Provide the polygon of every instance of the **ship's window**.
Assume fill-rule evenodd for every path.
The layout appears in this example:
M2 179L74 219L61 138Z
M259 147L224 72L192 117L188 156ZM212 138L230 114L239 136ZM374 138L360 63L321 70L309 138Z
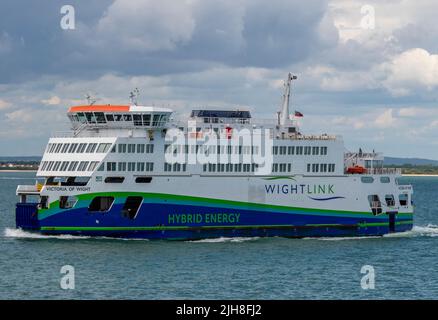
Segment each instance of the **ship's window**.
M97 171L104 171L105 165L105 164L106 163L102 162Z
M126 153L126 144L119 144L118 147L118 152L121 153Z
M111 143L100 143L96 151L98 153L106 153L109 149L111 147Z
M364 183L372 183L374 182L374 178L372 177L367 176L363 176L362 178L361 176L361 182Z
M60 196L59 201L59 207L62 209L69 209L74 207L78 200L76 197L72 196Z
M310 172L311 170L311 164L307 164L307 172Z
M87 144L85 143L80 143L77 149L77 153L83 153L85 151Z
M47 166L47 171L51 171L52 169L52 167L54 163L54 161L49 161L48 168Z
M313 147L312 150L312 155L319 155L319 147Z
M294 148L295 150L294 146L289 146L288 149L288 155L293 155L294 153Z
M154 163L152 162L146 162L146 171L153 171Z
M50 148L49 153L53 153L56 147L56 144L54 143L53 142L50 146Z
M304 146L304 155L310 155L311 153L311 147L310 146L306 146L305 148Z
M272 172L278 172L278 164L276 163L274 163L272 167Z
M85 114L88 122L91 123L96 123L96 119L93 113L89 112L86 112Z
M97 166L99 163L98 161L92 161L88 167L87 171L94 171Z
M68 169L68 171L75 171L77 166L78 166L78 163L80 162L76 161L72 161L69 166Z
M287 167L288 165L288 172L291 172L292 170L292 164L290 163L288 163Z
M61 164L61 163L60 161L56 161L53 168L53 171L57 171L59 168ZM48 170L49 171L50 171L49 167Z
M107 171L116 171L116 162L107 162Z
M125 178L123 177L106 177L104 181L106 183L123 183Z
M143 162L137 162L137 171L141 172L144 171L145 167L145 163Z
M132 121L132 116L129 114L124 114L123 117L124 121Z
M114 201L114 197L104 196L98 196L94 198L93 199L87 209L91 212L105 212L109 211Z
M127 147L128 153L135 153L135 144L128 144Z
M303 147L302 146L298 146L297 148L296 146L296 154L298 155L302 155L303 153Z
M145 145L143 144L137 144L137 153L144 153L145 151Z
M77 113L78 118L81 123L86 123L86 118L84 114L85 113Z
M41 171L45 171L45 169L47 166L48 162L44 161L42 161L42 163L40 165L40 169Z
M118 165L118 171L126 171L126 162L119 162Z
M380 182L383 183L390 183L390 178L388 177L380 177Z
M391 207L395 206L395 200L393 195L392 194L388 194L386 195L385 196L385 201L387 206Z
M239 164L235 164L234 167L235 170L233 171L237 172L241 172L242 170L242 165L240 162Z
M334 172L335 170L335 164L328 164L328 172Z
M135 219L139 210L140 207L143 201L143 197L135 196L128 196L121 212L123 217L125 217L129 219Z
M296 128L294 127L289 127L288 129L288 133L295 133L296 132Z
M63 144L62 143L58 143L60 144L57 144L57 146L55 150L55 153L59 153L61 149Z
M111 114L106 114L106 120L109 122L113 122L114 120L114 116Z
M97 146L97 143L90 143L86 149L86 153L94 153L95 150Z
M399 197L399 201L401 206L407 206L408 204L408 194L400 194Z
M135 114L133 115L134 125L137 126L142 126L142 119L140 114Z
M327 155L327 152L328 148L326 147L321 147L321 151L320 154L323 155Z
M372 213L375 215L381 214L382 212L382 208L380 200L378 195L369 195L368 198L369 203L372 210Z
M66 171L67 167L68 167L69 163L68 161L63 161L61 166L60 171Z
M286 167L287 167L286 163L281 163L280 166L280 172L286 172Z
M146 147L146 153L153 153L154 147L154 145L152 144L147 144Z
M97 123L106 123L105 117L103 112L98 112L94 113Z
M156 114L154 115L153 116L153 122L152 126L157 126L158 124L159 119L160 115Z
M278 146L274 146L273 149L273 155L277 155L278 153Z
M70 145L69 143L65 143L62 148L61 153L67 153L67 151Z
M286 146L281 146L280 149L280 155L285 155L286 153Z
M135 182L138 183L150 183L152 181L152 177L136 177Z
M133 172L131 171L135 171L135 162L128 162L128 171Z
M69 151L68 149L68 153L73 153L75 152L78 145L77 143L72 143L70 146Z
M80 171L85 171L89 164L89 161L81 161L79 165L77 170Z
M319 164L312 164L312 172L319 172Z
M320 164L320 171L323 172L327 172L327 164Z
M150 126L151 115L149 114L145 114L141 117L143 117L143 125L146 126Z

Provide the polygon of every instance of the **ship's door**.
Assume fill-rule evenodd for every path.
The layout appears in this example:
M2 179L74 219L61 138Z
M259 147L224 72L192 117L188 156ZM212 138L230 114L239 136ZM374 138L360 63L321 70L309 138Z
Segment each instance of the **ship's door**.
M395 222L396 212L390 212L388 213L389 219L389 232L395 232Z

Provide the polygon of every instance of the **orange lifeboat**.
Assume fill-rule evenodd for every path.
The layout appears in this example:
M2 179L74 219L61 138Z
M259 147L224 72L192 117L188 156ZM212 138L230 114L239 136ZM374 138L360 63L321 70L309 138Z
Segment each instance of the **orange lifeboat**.
M367 172L367 169L361 166L357 165L355 165L355 166L347 168L347 173L354 174L363 174Z

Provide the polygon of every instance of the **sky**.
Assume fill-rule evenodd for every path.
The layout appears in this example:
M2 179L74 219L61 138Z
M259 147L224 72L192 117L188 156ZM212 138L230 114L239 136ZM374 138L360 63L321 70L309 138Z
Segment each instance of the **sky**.
M188 114L190 110L204 107L231 108L248 108L254 116L275 118L280 105L284 81L289 71L298 76L292 87L291 111L297 110L305 115L300 121L302 132L306 134L328 133L342 135L348 150L375 150L391 156L438 159L438 24L436 20L438 2L431 0L369 0L365 1L343 0L231 0L90 0L84 1L68 0L1 0L0 5L0 156L20 156L41 155L52 132L70 130L66 113L68 106L86 104L85 94L96 96L97 104L129 104L129 92L136 88L140 89L139 104L171 107L179 117ZM66 4L74 8L74 19L67 20L67 12L60 10Z

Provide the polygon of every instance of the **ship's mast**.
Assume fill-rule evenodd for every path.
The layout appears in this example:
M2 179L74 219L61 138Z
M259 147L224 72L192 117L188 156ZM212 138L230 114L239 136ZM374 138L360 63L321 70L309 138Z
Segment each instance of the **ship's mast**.
M291 84L292 80L296 80L297 76L293 75L290 73L288 73L288 77L286 82L285 83L285 91L283 97L282 103L282 107L280 113L280 119L279 123L281 126L285 126L290 119L289 116L289 106L290 94Z

